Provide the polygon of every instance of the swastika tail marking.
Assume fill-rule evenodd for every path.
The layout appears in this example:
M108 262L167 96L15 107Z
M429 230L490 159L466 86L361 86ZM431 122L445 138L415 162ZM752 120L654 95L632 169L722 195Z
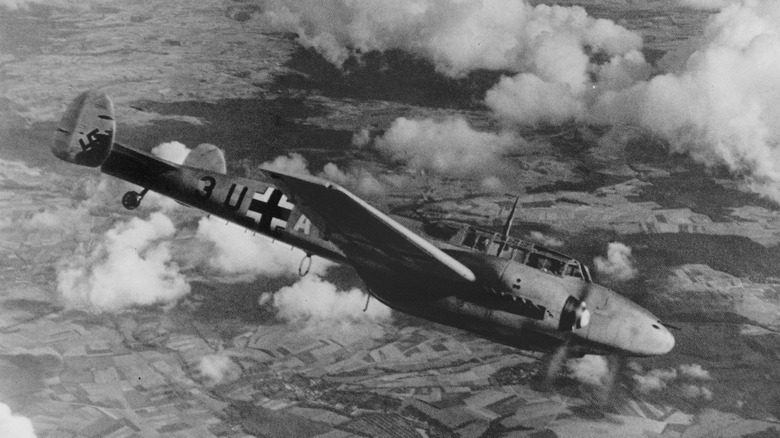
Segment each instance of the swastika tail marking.
M262 231L273 231L278 228L285 229L291 213L294 206L282 192L272 187L268 187L264 193L255 193L252 198L246 215L255 221L257 230Z

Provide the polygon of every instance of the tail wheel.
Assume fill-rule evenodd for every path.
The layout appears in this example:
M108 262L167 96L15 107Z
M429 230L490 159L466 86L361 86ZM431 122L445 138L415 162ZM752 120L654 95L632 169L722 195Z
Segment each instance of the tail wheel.
M148 189L144 189L141 193L130 191L124 194L122 198L122 203L123 207L129 210L133 210L137 208L140 204L145 194L147 193Z

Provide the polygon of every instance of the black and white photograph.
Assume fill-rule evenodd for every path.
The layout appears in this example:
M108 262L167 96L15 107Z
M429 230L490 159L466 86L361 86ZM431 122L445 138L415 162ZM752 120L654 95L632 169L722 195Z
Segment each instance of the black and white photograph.
M579 438L583 437L780 438L780 0L0 0L0 438Z

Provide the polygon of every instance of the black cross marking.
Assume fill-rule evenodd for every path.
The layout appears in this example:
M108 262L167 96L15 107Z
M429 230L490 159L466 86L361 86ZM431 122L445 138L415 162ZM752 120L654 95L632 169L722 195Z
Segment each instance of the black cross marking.
M260 230L270 230L272 219L277 218L283 221L287 222L291 214L291 210L278 205L283 195L281 191L277 190L273 190L267 202L264 202L253 198L248 208L248 209L261 214L261 218L256 227Z

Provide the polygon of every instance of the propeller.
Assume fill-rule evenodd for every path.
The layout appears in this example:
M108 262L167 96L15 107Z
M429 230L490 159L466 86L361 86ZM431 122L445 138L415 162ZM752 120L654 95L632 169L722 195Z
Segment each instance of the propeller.
M544 388L551 388L557 378L561 373L566 362L571 356L571 349L573 334L571 330L567 330L564 334L563 342L559 345L551 355L548 363L544 381ZM591 292L590 282L585 282L579 291L579 299L572 297L565 307L564 313L570 304L575 306L574 313L573 325L570 329L586 327L590 321L590 312L587 308L586 302ZM561 327L562 331L569 328Z
M608 372L603 382L604 384L602 390L597 393L597 399L600 405L604 406L609 404L616 399L618 385L616 385L625 368L627 360L626 356L614 353L607 356Z

